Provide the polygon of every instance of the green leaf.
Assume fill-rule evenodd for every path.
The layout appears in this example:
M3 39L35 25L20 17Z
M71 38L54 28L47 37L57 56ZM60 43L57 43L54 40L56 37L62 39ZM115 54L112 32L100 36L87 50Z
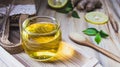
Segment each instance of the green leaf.
M101 30L99 32L97 29L93 28L88 28L85 30L83 30L83 33L89 36L95 36L95 39L94 39L97 44L99 44L101 42L102 38L105 38L109 36L108 34Z
M83 30L84 34L91 36L95 36L98 32L95 28L88 28L85 30Z
M100 43L102 39L100 33L98 33L97 35L96 33L95 40L98 45Z
M77 12L76 11L72 11L72 17L76 18L80 18Z
M74 9L73 8L71 1L69 0L66 6L67 7Z
M72 8L68 7L65 8L60 10L57 10L57 12L64 13L66 14L73 10Z
M73 10L73 8L71 2L72 1L68 1L67 5L63 8L58 10L55 10L58 12L67 14L68 13Z
M108 34L101 30L100 29L100 34L102 38L105 38L109 36Z
M71 12L71 16L75 18L80 18L77 12L72 9L74 9L70 0L69 0L67 4L64 8L63 8L55 11L62 13L67 14L70 12Z

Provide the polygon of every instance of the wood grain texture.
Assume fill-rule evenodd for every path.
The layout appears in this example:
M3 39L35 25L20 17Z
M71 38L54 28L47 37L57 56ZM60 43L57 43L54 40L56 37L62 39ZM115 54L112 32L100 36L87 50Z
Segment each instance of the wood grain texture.
M86 22L84 18L85 12L80 12L78 11L80 18L81 19L78 19L70 17L68 19L67 15L59 13L55 11L50 9L47 4L47 0L40 0L39 11L37 13L38 16L50 16L54 17L59 21L61 25L62 35L63 41L65 42L64 44L70 45L67 47L73 47L74 54L70 59L69 57L64 55L60 55L62 59L63 58L64 58L63 60L59 60L55 62L51 63L47 63L39 62L35 61L28 56L27 54L23 53L12 55L17 59L23 64L27 67L79 67L86 66L83 64L85 64L89 61L90 57L94 57L98 59L101 64L102 65L98 64L95 66L93 67L120 67L120 63L116 62L115 61L100 53L96 51L95 50L88 47L79 45L71 41L68 37L69 33L73 32L77 32L78 33L83 34L82 31L87 28L89 27L93 27L98 29L99 30L103 30L107 33L109 33L109 37L106 39L102 39L102 42L98 45L95 43L94 38L95 37L89 37L87 36L88 39L96 45L113 53L118 56L120 56L120 32L118 28L118 31L117 33L111 23L113 22L109 21L107 24L101 25L97 25L91 24ZM103 4L102 9L95 10L98 11L103 12L108 15L108 10L113 17L112 20L113 18L116 22L119 28L120 28L120 18L118 17L119 13L117 12L115 12L114 2L119 1L117 0L101 0ZM116 6L119 7L120 10L120 6ZM13 35L12 35L10 36L15 36ZM69 49L68 52L70 51ZM118 2L117 4L119 4ZM91 62L93 62L92 60ZM89 67L88 65L87 67ZM66 59L68 60L65 60Z
M11 55L0 46L0 52L1 50L0 55L0 67L26 67L22 64Z
M17 59L23 64L28 67L48 67L46 66L53 67L89 67L87 66L92 67L93 67L97 65L99 62L96 58L91 58L93 57L89 58L87 57L83 54L82 54L80 49L77 49L80 51L77 51L71 46L67 43L65 42L61 42L60 45L61 45L59 50L57 56L55 56L56 60L52 62L44 63L46 62L38 62L30 58L27 54L23 53L17 54L13 56Z

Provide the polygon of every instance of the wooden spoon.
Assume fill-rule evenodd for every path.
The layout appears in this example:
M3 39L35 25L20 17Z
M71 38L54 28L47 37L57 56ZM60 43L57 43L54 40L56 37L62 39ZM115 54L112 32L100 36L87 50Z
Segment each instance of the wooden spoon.
M79 44L90 47L98 51L112 59L120 63L120 57L119 57L104 49L97 46L92 43L83 35L76 33L70 33L69 38L73 41Z

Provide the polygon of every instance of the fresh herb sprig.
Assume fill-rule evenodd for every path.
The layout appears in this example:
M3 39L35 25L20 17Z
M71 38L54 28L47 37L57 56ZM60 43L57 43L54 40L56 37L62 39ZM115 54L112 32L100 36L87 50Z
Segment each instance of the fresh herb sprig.
M68 15L71 16L75 18L80 18L77 12L73 6L70 0L69 0L65 7L55 11L66 14L70 14Z
M93 28L88 28L85 30L83 30L83 33L89 36L95 36L95 39L94 39L98 45L101 41L102 39L103 38L107 38L109 35L102 30L98 31L97 29Z

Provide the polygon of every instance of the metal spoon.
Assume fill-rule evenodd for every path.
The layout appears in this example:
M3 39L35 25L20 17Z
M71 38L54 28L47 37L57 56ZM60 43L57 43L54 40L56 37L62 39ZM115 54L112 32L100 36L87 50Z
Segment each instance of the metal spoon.
M71 33L69 36L70 39L75 42L82 45L90 47L98 51L112 59L120 63L120 57L119 57L104 49L97 46L92 43L84 36L80 34L76 33Z

